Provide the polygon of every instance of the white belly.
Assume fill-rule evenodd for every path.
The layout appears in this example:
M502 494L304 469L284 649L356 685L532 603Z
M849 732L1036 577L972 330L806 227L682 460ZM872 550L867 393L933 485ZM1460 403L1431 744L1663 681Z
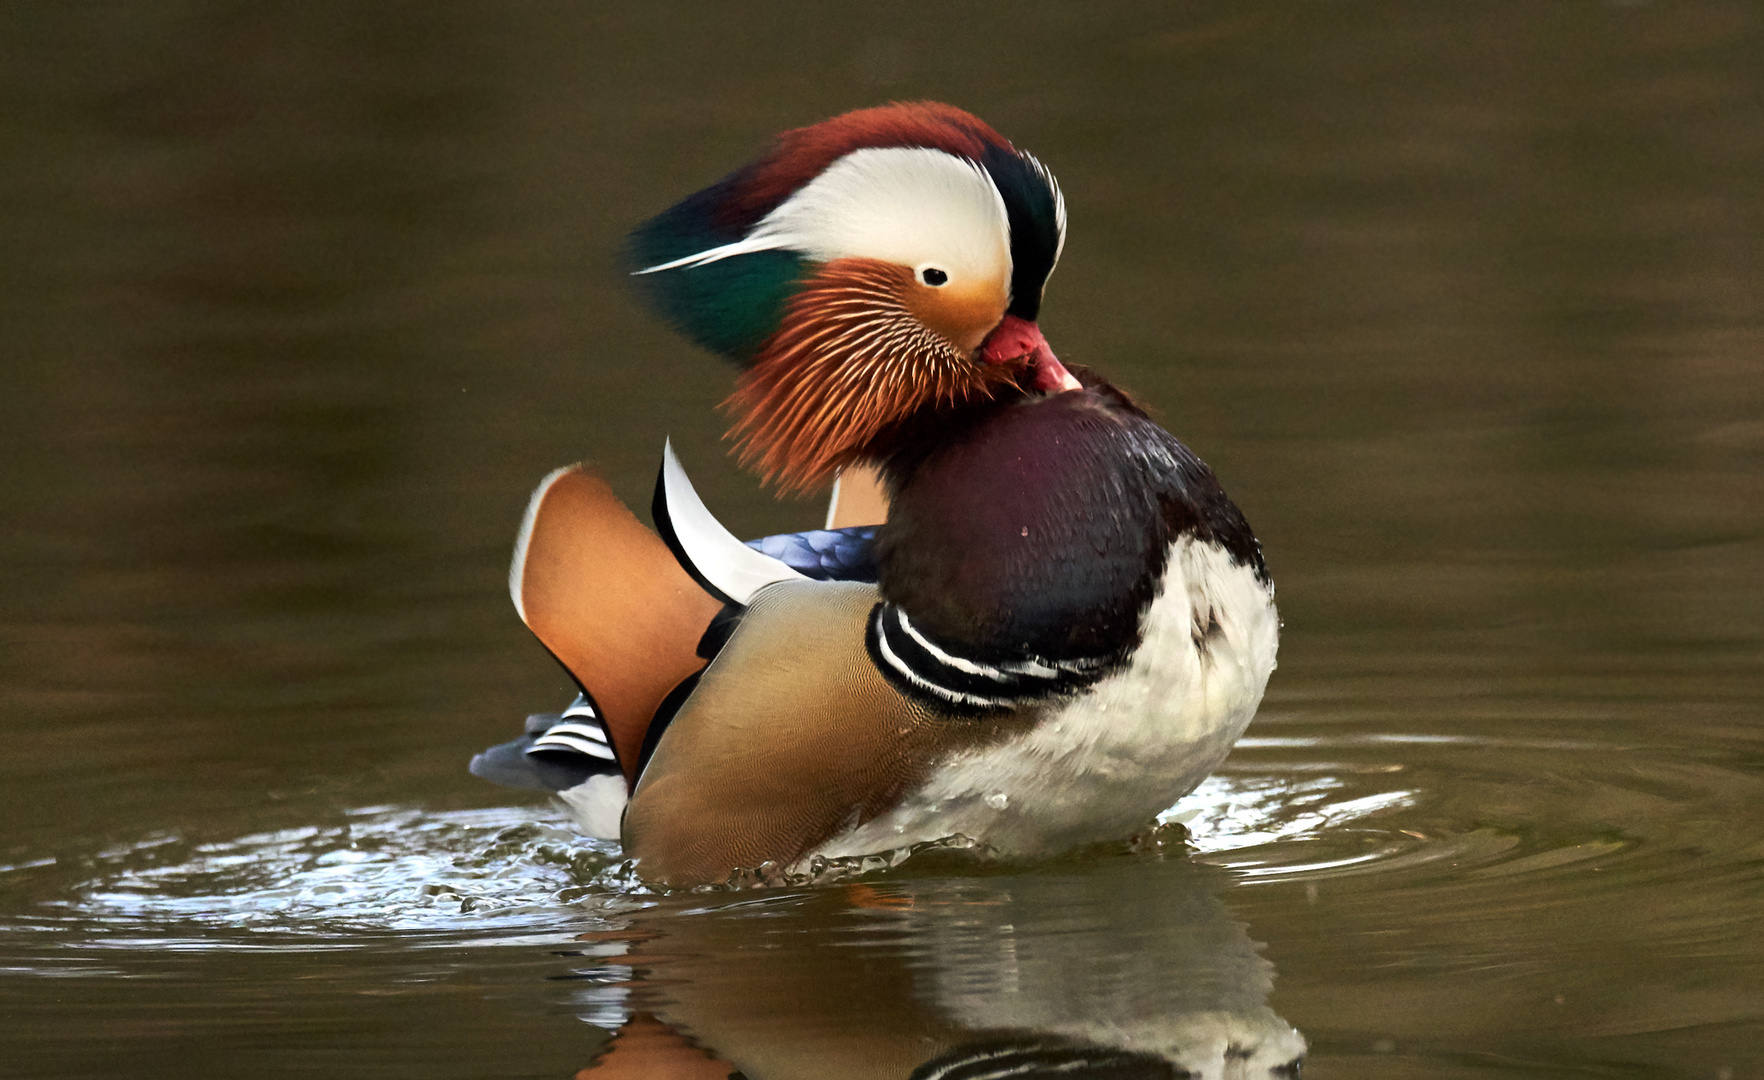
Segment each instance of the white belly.
M813 854L835 857L873 854L962 833L1010 856L1040 857L1090 843L1127 837L1200 783L1222 760L1254 715L1275 664L1279 625L1271 590L1216 546L1187 536L1173 544L1160 591L1145 615L1142 642L1126 668L1102 680L1073 701L1053 707L1032 730L1007 742L952 755L936 767L929 780L890 811L830 840Z

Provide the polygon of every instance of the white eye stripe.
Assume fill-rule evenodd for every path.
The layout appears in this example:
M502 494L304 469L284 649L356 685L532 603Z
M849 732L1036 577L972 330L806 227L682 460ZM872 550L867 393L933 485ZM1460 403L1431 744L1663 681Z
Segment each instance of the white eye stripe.
M708 264L734 256L770 250L793 250L818 263L848 257L869 258L914 267L934 266L954 279L1008 282L1011 269L1008 216L1002 196L986 170L968 159L933 149L896 147L858 149L839 159L760 221L743 239L640 270L640 274Z
M788 244L782 243L771 237L759 237L751 233L748 238L632 272L636 276L680 268L707 265L733 256L771 250L788 249Z

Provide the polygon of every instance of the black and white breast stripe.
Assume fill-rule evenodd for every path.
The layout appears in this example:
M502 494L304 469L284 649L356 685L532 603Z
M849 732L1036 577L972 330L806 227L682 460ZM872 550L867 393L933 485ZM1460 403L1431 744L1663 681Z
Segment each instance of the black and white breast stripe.
M1050 660L1031 656L1005 661L966 657L948 645L935 642L914 625L908 615L894 604L879 603L871 610L865 642L873 664L902 692L947 710L974 711L1015 708L1059 694L1072 692L1099 680L1115 665L1115 657L1093 657L1065 660Z
M603 722L591 702L580 694L568 709L561 714L560 721L547 728L524 752L529 755L550 751L564 751L615 762L616 758Z

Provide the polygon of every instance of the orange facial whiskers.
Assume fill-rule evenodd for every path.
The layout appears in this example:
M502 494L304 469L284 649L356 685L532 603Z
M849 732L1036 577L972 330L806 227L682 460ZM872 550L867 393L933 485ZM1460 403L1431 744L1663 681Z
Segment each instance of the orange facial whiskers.
M737 418L728 435L738 442L740 462L787 492L807 492L829 480L840 467L862 458L879 437L926 406L984 401L1015 377L1004 365L984 365L959 351L946 337L927 328L906 306L912 270L876 260L851 258L826 263L793 300L778 330L768 339L724 406Z

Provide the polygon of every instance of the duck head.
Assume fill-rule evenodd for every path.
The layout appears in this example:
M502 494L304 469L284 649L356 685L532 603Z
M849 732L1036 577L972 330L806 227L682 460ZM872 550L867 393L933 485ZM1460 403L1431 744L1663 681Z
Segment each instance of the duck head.
M787 490L811 490L847 464L871 458L888 434L927 408L956 408L1002 395L1077 389L1078 383L1058 361L1036 324L1044 286L1064 245L1065 209L1058 185L1046 167L967 112L934 102L862 109L780 135L768 153L640 226L631 238L632 271L652 303L692 340L739 363L744 370L728 403L742 463Z

